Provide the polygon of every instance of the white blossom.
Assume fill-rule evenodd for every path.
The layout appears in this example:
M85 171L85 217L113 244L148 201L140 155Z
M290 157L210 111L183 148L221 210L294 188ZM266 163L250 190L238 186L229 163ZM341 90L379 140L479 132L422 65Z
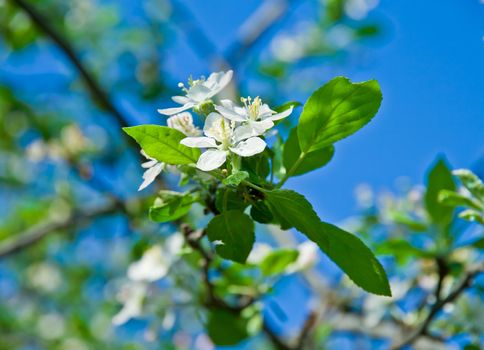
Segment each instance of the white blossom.
M212 73L206 80L203 76L196 80L189 79L189 88L185 87L183 83L179 83L179 87L185 92L185 96L173 96L171 100L183 106L179 107L163 109L159 109L158 112L165 115L173 115L187 110L191 108L197 107L217 94L229 83L234 72L230 70L227 72L220 72Z
M229 100L221 100L222 105L214 108L227 119L243 124L237 129L240 137L249 137L261 135L267 130L274 126L274 121L275 121L285 118L291 114L293 110L292 106L283 112L278 113L270 109L267 104L263 104L261 99L257 97L252 100L251 97L246 98L242 98L243 106L238 106Z
M197 167L204 171L210 171L220 167L224 164L230 152L243 157L249 157L264 151L266 145L265 141L258 137L251 137L242 133L238 132L238 128L235 128L235 123L228 120L218 113L210 113L206 120L203 131L206 137L188 137L180 141L182 144L189 147L204 148L208 149L198 158Z
M319 249L317 245L311 241L307 241L298 245L297 249L299 253L297 259L286 268L286 273L290 274L310 268L315 265L318 260L318 255Z
M172 264L178 259L180 251L183 245L183 238L180 233L176 233L167 238L167 239L163 245L156 245L145 251L141 259L131 264L128 269L127 275L130 280L140 282L152 282L160 279L166 276Z
M165 167L165 163L159 161L149 156L141 149L141 154L149 161L142 163L141 167L147 169L143 174L143 183L139 186L138 191L142 190L152 183L158 175L162 172Z
M269 244L265 243L255 243L247 259L247 263L256 265L261 263L273 250L271 246Z
M142 312L143 303L147 292L147 285L144 283L129 283L124 286L118 295L118 300L123 303L123 308L113 317L112 321L114 325L121 325L133 318L140 316Z
M391 311L393 305L407 294L411 287L410 281L395 279L390 282L392 293L392 297L383 298L380 296L368 294L363 303L364 317L364 323L369 327L374 327L378 325L387 313Z
M290 274L305 270L314 266L318 259L318 254L319 248L313 241L307 241L302 243L297 246L298 255L296 260L288 265L284 270L284 274ZM265 243L256 243L250 253L246 261L251 264L259 264L268 256L275 251L271 246Z
M182 132L187 136L197 136L201 135L201 130L193 124L193 119L191 113L187 112L183 112L172 116L167 119L167 123L168 127L175 129Z
M156 245L145 251L141 259L131 264L127 273L129 282L124 285L117 297L119 301L123 303L123 307L112 319L113 324L117 325L121 325L133 318L140 316L142 313L143 305L148 291L149 283L160 279L166 276L171 265L179 259L184 240L180 233L176 233L169 236L166 240L163 245Z

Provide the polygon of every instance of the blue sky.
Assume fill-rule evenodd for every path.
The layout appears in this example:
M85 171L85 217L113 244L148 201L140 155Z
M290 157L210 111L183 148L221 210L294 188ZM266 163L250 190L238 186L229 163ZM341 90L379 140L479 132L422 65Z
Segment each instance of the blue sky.
M355 62L330 65L315 73L321 84L336 75L345 75L356 81L376 79L380 82L384 98L381 109L376 118L360 132L336 144L336 154L332 162L325 168L289 181L287 185L305 194L325 220L336 221L355 213L354 188L361 183L367 183L379 190L393 187L396 177L407 176L415 183L420 183L428 166L438 154L444 154L454 167L480 167L479 171L484 172L484 165L476 163L484 153L484 40L484 6L477 0L443 0L438 2L428 1L383 0L369 17L381 23L384 33L381 38L363 50L364 55ZM22 85L22 91L39 92L39 88L56 91L72 78L69 68L56 58L57 54L44 46L39 46L3 63L3 78ZM208 36L222 53L236 38L238 28L261 2L253 0L245 1L243 6L236 2L183 0ZM179 37L173 37L175 49L165 51L165 67L178 82L191 74L209 74L207 63L197 57ZM168 101L159 101L157 106L127 102L124 96L116 101L130 114L137 117L135 122L145 123L159 118L155 110ZM275 30L292 26L292 21L310 16L310 1L293 7L290 14ZM132 17L137 5L130 4L128 18ZM268 45L267 40L260 43L254 53ZM309 96L299 94L293 97L303 100ZM31 83L24 84L27 77ZM57 79L50 79L52 73Z
M483 175L484 133L484 6L477 0L443 0L438 2L393 0L381 2L371 14L371 18L381 23L384 35L364 50L365 55L358 64L338 64L320 68L321 84L335 75L345 75L356 81L376 79L380 82L384 97L382 107L376 118L360 132L336 144L336 155L330 164L323 169L289 181L287 185L307 196L324 220L337 221L355 213L354 188L361 183L367 183L379 190L393 187L397 177L405 176L420 184L430 163L440 154L444 154L453 167L472 167ZM56 90L72 78L69 68L46 46L39 46L2 63L2 77L25 91L36 94L40 91ZM238 28L261 2L253 0L245 1L243 6L235 2L183 0L219 51L225 51L236 38ZM178 82L190 74L208 74L209 67L190 50L183 38L173 38L175 49L167 50L165 67ZM147 122L157 117L155 109L168 101L160 101L156 106L127 103L124 97L116 101L130 114L140 116L136 122ZM310 16L310 0L292 8L290 16L274 30L286 29L292 21ZM136 6L131 3L128 19L134 16ZM299 92L295 97L303 100L308 97ZM268 45L267 40L258 46L255 51ZM33 77L29 83L25 84L25 77Z
M378 79L384 95L382 107L376 118L361 131L336 145L336 154L332 162L325 168L287 182L287 186L304 194L314 204L323 221L337 222L357 212L353 189L360 183L366 183L380 190L394 187L395 179L405 175L417 184L421 182L428 167L438 154L444 154L453 167L473 167L484 175L484 7L478 0L411 1L406 0L383 0L371 16L383 24L384 36L366 49L364 58L356 64L342 64L320 69L321 84L333 76L344 75L355 81ZM22 86L22 92L36 94L61 90L74 74L51 47L41 45L4 62L0 68L0 78ZM213 0L183 0L200 22L202 27L222 52L232 43L238 28L261 2L252 0L242 2ZM176 44L178 51L167 50L166 67L177 80L184 80L188 74L209 74L207 65L193 54L180 39ZM140 122L157 120L156 107L161 107L168 101L161 101L155 106L130 104L127 97L116 101ZM282 26L290 26L291 20L309 15L305 6L297 6ZM125 0L131 6L125 9L127 16L132 16L131 7L139 6L137 2Z
M384 98L381 109L376 118L361 131L336 145L336 155L331 163L325 168L289 181L287 186L296 189L308 197L322 217L330 221L340 220L355 212L354 188L361 183L367 183L379 190L393 188L397 177L408 177L414 183L421 183L428 167L438 155L445 155L452 167L472 167L484 173L484 165L477 162L484 154L484 6L477 0L408 1L402 0L380 1L380 3L370 16L382 24L384 32L382 38L366 49L364 59L357 64L331 66L331 75L346 75L356 82L376 78L380 83ZM244 6L234 2L184 0L184 2L197 18L203 28L221 51L225 50L236 34L236 29L257 6L259 1L247 1ZM183 73L203 67L203 62L198 62L188 51L178 68ZM296 6L290 18L305 17L307 8L303 6ZM321 71L321 83L330 78L324 67ZM286 21L281 27L291 25Z

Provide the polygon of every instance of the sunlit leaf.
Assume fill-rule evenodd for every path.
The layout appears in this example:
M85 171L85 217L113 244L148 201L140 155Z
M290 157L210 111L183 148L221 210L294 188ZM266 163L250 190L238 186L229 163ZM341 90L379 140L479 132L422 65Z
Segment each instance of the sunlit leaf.
M197 162L200 152L199 148L192 148L179 144L181 140L186 137L182 132L172 128L156 125L142 125L123 128L126 133L134 139L149 156L154 158L161 162L164 162L170 164L188 164Z
M354 133L368 123L376 114L381 104L382 96L378 82L374 80L358 83L353 83L345 77L336 77L312 94L304 106L298 125L298 134L301 150L306 153L328 147L340 140Z

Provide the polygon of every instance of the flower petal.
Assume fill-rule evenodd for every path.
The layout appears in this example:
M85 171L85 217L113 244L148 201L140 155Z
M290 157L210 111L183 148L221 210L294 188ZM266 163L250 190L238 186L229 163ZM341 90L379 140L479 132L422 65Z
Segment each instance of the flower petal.
M263 152L266 146L265 141L258 137L253 137L239 143L234 147L229 148L231 151L243 157L249 157L259 153Z
M235 110L231 109L221 106L215 106L215 109L226 118L233 121L239 122L243 122L248 120L248 116L245 114L238 114Z
M193 86L188 90L187 95L188 98L197 102L200 103L204 101L212 96L211 93L211 89L206 86L202 84L198 84L198 85Z
M158 162L157 160L153 159L154 160L150 160L141 164L142 167L145 168L150 168L156 165Z
M188 147L197 148L215 148L217 147L216 142L213 138L205 137L188 137L181 140L180 143Z
M207 98L213 97L213 96L217 94L229 83L232 78L233 74L233 70L230 70L226 72L221 71L221 72L212 73L208 78L205 84L210 87L211 91L208 97Z
M270 107L266 104L264 104L260 107L259 112L259 117L260 119L264 119L273 115L274 114L276 114L276 112L270 109Z
M138 317L142 313L143 301L146 295L147 291L147 284L143 283L136 282L136 283L126 285L120 296L124 305L122 309L113 317L112 322L115 325L121 325L127 322L132 318Z
M159 163L154 166L150 168L145 171L142 178L144 179L143 183L139 186L138 191L142 190L152 183L155 179L162 171L164 168L165 164L163 163Z
M258 136L259 135L254 135L254 130L251 124L244 124L246 125L242 125L235 128L233 136L233 142L236 143L240 141L242 141L254 136Z
M213 112L208 115L205 121L205 124L203 130L205 135L218 141L218 142L222 142L224 138L231 136L232 132L230 125L230 122L221 115L217 113Z
M185 96L173 96L172 99L175 102L179 104L184 105L191 101L190 100L190 99Z
M245 140L251 137L258 136L263 134L275 124L270 120L263 120L261 121L250 121L248 124L237 127L234 131L233 138L235 144L240 141Z
M293 110L293 106L290 107L290 108L280 113L272 115L272 116L265 118L273 121L278 120L285 118L291 114Z
M231 109L233 109L235 105L233 101L229 99L223 99L221 100L220 101L221 105L226 108Z
M155 158L151 157L148 155L146 153L142 148L140 151L140 152L146 159L151 160L156 160Z
M171 108L163 109L158 109L158 113L165 115L171 115L169 116L182 112L191 108L195 105L193 102L190 102L180 107Z
M127 271L127 275L130 280L142 282L152 282L163 278L167 273L171 264L170 257L164 253L160 245L155 245L144 252L140 260L131 263Z
M218 168L225 163L227 155L227 151L217 150L208 150L202 154L199 158L197 163L197 167L201 170L206 171L210 171Z

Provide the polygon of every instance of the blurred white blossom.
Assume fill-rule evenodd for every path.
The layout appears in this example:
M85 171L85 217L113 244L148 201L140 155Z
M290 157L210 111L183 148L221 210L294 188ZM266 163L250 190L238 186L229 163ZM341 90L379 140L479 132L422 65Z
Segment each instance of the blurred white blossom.
M147 282L152 282L160 279L166 276L170 267L178 258L183 245L183 238L181 234L176 233L168 237L164 245L155 245L144 252L141 259L131 264L128 269L127 275L130 280L140 282L142 281Z
M118 295L118 299L123 305L122 309L114 316L112 320L113 324L118 326L124 324L132 318L140 316L142 312L143 303L147 292L147 284L143 283L132 283L132 282L123 286L121 290Z
M392 296L384 298L378 295L368 294L365 299L363 304L364 316L364 322L367 327L375 327L381 322L387 313L389 313L396 302L404 297L408 292L411 286L411 282L407 280L395 280L390 281Z
M302 243L297 246L298 256L297 260L289 265L286 269L286 273L290 274L310 268L316 264L318 260L319 248L313 241L307 241Z

